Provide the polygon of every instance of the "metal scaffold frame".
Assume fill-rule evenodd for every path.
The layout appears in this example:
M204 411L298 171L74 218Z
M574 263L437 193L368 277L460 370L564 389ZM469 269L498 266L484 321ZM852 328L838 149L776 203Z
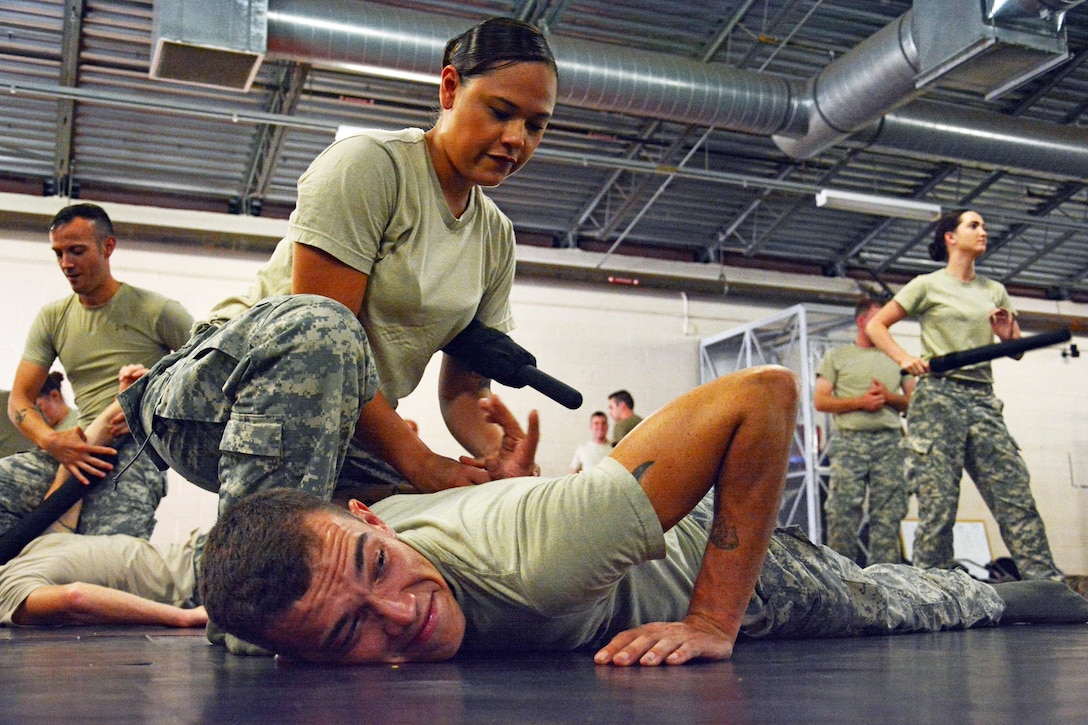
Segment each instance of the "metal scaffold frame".
M801 398L784 493L778 520L779 526L800 525L813 542L823 542L822 501L826 494L828 473L823 461L831 417L814 411L813 400L816 371L826 351L834 346L851 342L856 334L852 309L816 305L796 305L773 315L704 339L700 343L701 382L705 382L738 370L764 364L782 365L794 371L801 382Z

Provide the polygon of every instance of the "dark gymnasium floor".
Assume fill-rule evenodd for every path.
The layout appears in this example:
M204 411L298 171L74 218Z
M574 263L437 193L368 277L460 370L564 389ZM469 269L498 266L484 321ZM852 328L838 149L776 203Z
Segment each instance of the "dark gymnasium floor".
M1022 625L960 632L851 639L741 642L731 662L654 669L597 667L586 654L567 654L455 660L447 663L392 666L330 667L277 665L272 659L235 657L207 644L202 631L123 627L114 628L0 629L0 723L428 723L876 723L1088 723L1088 625Z

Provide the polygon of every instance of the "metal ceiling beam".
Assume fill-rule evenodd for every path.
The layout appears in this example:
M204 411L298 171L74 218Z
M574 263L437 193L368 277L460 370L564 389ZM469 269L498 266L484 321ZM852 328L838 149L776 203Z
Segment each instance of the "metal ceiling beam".
M770 240L772 233L776 230L791 216L802 207L812 203L809 198L801 197L793 202L787 210L780 214L767 228L763 229L761 235L750 243L743 251L744 256L748 257L752 256ZM823 188L861 152L856 149L850 149L829 168L822 174L815 184L816 188Z
M575 247L579 231L617 182L624 171L623 169L616 169L611 172L595 194L588 201L575 217L575 222L564 233L565 246ZM640 140L630 145L623 157L630 159L640 154L644 147L645 141L651 137L661 127L662 122L658 120L652 120L644 126L640 133Z
M245 178L238 196L240 212L255 215L260 211L259 205L263 200L280 155L288 127L277 124L265 123L258 126L251 155L246 167ZM289 62L281 71L280 80L267 105L267 111L271 114L293 116L303 91L310 69L309 65Z
M1023 234L1035 223L1048 223L1047 216L1056 209L1086 187L1084 183L1069 183L1062 185L1058 192L1027 214L1031 221L1019 221L1008 228L1006 232L987 245L986 252L976 261L986 261L1008 244Z
M736 234L742 243L746 242L736 231L743 222L761 206L766 198L775 191L769 188L759 191L742 211L731 219L725 229L716 233L716 242L706 246L708 256L719 258L713 261L720 261L723 244L728 237ZM779 170L775 176L776 180L786 180L798 167L791 165L780 165Z
M604 256L598 266L602 265L621 244L653 204L660 196L676 176L675 172L665 178L651 197L614 242ZM712 127L707 129L692 147L677 166L677 170L682 169L699 148L704 144L714 129Z
M759 34L753 34L753 38L755 42L749 50L736 66L743 68L752 63L754 58L760 50L763 50L767 40L771 38L769 34L782 23L783 23L795 6L799 4L802 0L788 0L779 10L777 14L765 25Z
M165 100L152 99L143 94L75 88L11 79L0 77L0 88L12 95L24 95L32 97L68 99L76 101L115 107L149 110L167 114L211 119L231 123L274 124L294 128L335 132L340 124L334 122L235 108L215 108L206 104L186 103L175 99Z
M75 101L71 98L59 97L57 102L56 141L55 145L53 181L55 194L70 195L72 182L71 171L73 152ZM66 0L64 4L64 12L61 51L61 58L57 81L60 86L75 87L78 80L79 58L83 26L84 0Z
M902 245L884 260L875 270L879 273L884 273L893 264L912 250L922 241L931 235L934 228L934 224L930 224L924 229ZM957 202L954 207L958 208L968 206L971 201L979 196L995 184L1005 175L1005 171L995 171L990 174Z
M137 94L63 87L55 85L0 79L0 87L12 95L24 94L31 97L68 98L82 102L155 111L163 114L209 118L232 123L275 124L287 127L334 133L339 126L338 122L238 109L216 109L203 105L153 100ZM773 189L809 196L813 195L821 188L819 184L795 182L715 170L688 167L683 169L645 161L554 149L544 146L537 150L536 157L576 166L626 170L635 172L662 175L672 174L698 181L750 188ZM978 208L989 217L1014 222L1036 223L1038 219L1025 214L993 209ZM1078 221L1049 220L1050 225L1057 229L1084 229ZM960 204L966 204L992 182L985 181ZM1004 172L995 172L990 176L996 181Z
M1061 246L1070 239L1076 235L1076 231L1069 230L1059 235L1055 239L1055 240L1038 250L1033 254L1026 258L1018 265L1003 276L999 281L1003 284L1008 284L1019 274L1033 265L1041 259Z
M756 0L746 0L734 13L699 56L699 61L705 64L711 61ZM582 225L590 217L602 200L608 197L623 173L618 170L610 175L591 199L589 204L578 214L576 224L566 232L566 240L575 240ZM593 235L598 238L604 238L616 227L622 216L641 192L641 188L636 188L621 207L615 211L605 223L598 226ZM660 160L664 163L680 146L681 141L694 130L689 126L667 151L662 154ZM644 127L643 140L648 141L663 125L659 119L654 119L648 126ZM629 159L644 149L646 144L642 140L626 154ZM636 219L641 217L644 212L635 213ZM568 246L577 246L572 243Z
M651 176L641 175L635 179L631 190L623 204L613 210L610 216L596 232L594 236L604 239L614 231L625 217L630 216L637 219L645 215L646 207L645 202L640 210L633 211L640 200L646 196L654 180ZM670 160L684 145L689 135L693 131L693 127L689 127L676 137L668 148L662 150L655 162L659 167L670 166ZM660 190L656 193L650 193L650 203L659 196ZM683 168L685 161L691 154L690 150L684 161L677 165L677 169ZM667 186L671 181L672 176L668 175L663 183ZM701 141L691 150L701 145Z

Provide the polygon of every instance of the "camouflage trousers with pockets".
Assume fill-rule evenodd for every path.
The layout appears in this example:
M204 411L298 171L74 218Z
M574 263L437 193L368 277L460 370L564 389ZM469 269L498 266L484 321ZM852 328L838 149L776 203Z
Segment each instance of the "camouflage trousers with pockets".
M907 484L916 492L919 504L919 522L913 546L913 563L925 568L950 568L954 566L953 531L959 500L962 472L966 471L999 525L1001 535L1024 579L1060 579L1062 575L1055 566L1045 530L1030 489L1029 473L1015 441L1007 429L1002 416L1003 404L993 393L990 385L925 375L914 390L908 414L909 434L907 440Z
M129 435L110 445L118 451L118 460L114 471L125 471L118 477L99 484L92 483L83 499L77 533L92 535L124 534L145 539L150 538L156 523L155 514L158 504L166 492L166 474L159 471L148 456L139 452L138 445ZM44 451L30 451L0 459L0 533L7 531L25 515L37 507L54 480L59 463Z
M124 407L138 409L141 429L150 433L153 447L162 460L189 481L218 493L220 514L242 496L266 488L293 487L329 500L362 407L377 391L377 375L363 326L345 306L323 296L301 295L268 298L234 320L198 332L183 349L162 360L148 375L146 384L122 395Z
M923 570L904 564L877 564L863 568L828 547L814 544L798 526L775 528L754 592L742 621L741 636L788 638L865 636L937 631L996 625L1007 605L993 587L957 570ZM707 535L713 523L713 490L688 515ZM691 549L698 550L705 544L701 541Z
M861 551L858 533L868 492L869 531L867 563L898 563L902 561L899 533L900 522L907 514L909 497L904 474L905 452L901 445L903 437L899 427L892 429L865 431L838 431L829 442L827 451L830 461L830 492L824 508L827 518L827 545L853 561L858 561Z
M741 632L747 637L836 637L928 632L998 624L1006 605L991 585L973 579L964 572L937 569L925 570L903 564L876 564L863 569L828 547L814 545L798 527L775 530L754 595L748 606Z

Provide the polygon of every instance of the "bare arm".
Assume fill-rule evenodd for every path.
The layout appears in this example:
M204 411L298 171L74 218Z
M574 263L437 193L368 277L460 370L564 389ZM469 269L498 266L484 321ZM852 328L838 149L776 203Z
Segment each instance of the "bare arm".
M889 329L892 325L906 317L906 312L898 302L891 300L868 322L865 332L876 347L886 354L904 370L915 376L930 372L928 362L919 357L911 355L901 348L891 335Z
M36 397L48 376L48 369L21 359L18 365L8 402L7 414L12 423L29 439L40 448L44 449L43 443L53 430L36 409Z
M616 446L611 456L635 475L653 506L663 529L672 527L695 506L706 492L713 487L715 504L712 527L686 615L682 622L648 624L619 634L594 656L597 664L681 664L695 658L724 659L730 657L749 600L754 591L774 527L786 471L789 448L795 427L798 398L796 379L786 368L770 366L747 369L722 377L682 396L645 420Z
M21 625L74 625L107 624L156 625L182 628L199 627L207 624L207 616L203 607L186 609L142 598L133 594L93 584L78 582L65 585L49 585L38 587L22 602L12 615L12 622Z
M451 356L443 353L439 384L439 405L446 425L457 441L473 456L481 457L497 453L503 436L500 427L488 422L479 404L480 399L490 396L489 380L473 372Z
M896 410L901 413L906 411L909 405L909 401L917 381L914 377L907 376L902 379L900 388L901 394L889 390L886 395L887 404Z
M433 492L447 488L484 483L490 479L486 471L479 467L471 466L434 453L408 426L379 392L372 400L362 407L354 436L358 443L393 466L418 489L423 492Z
M825 378L817 377L814 393L814 406L817 411L836 414L858 411L874 412L880 410L885 404L885 397L872 387L864 395L851 397L838 397L834 395L833 384Z
M100 457L117 453L113 448L88 442L82 429L78 427L57 432L48 424L35 407L35 400L48 374L48 369L22 359L18 366L8 405L8 414L14 425L39 448L49 454L84 484L89 483L87 475L101 477L111 466Z
M342 303L357 316L360 314L366 293L369 276L350 267L326 252L297 242L293 247L292 278L291 293L321 295Z

